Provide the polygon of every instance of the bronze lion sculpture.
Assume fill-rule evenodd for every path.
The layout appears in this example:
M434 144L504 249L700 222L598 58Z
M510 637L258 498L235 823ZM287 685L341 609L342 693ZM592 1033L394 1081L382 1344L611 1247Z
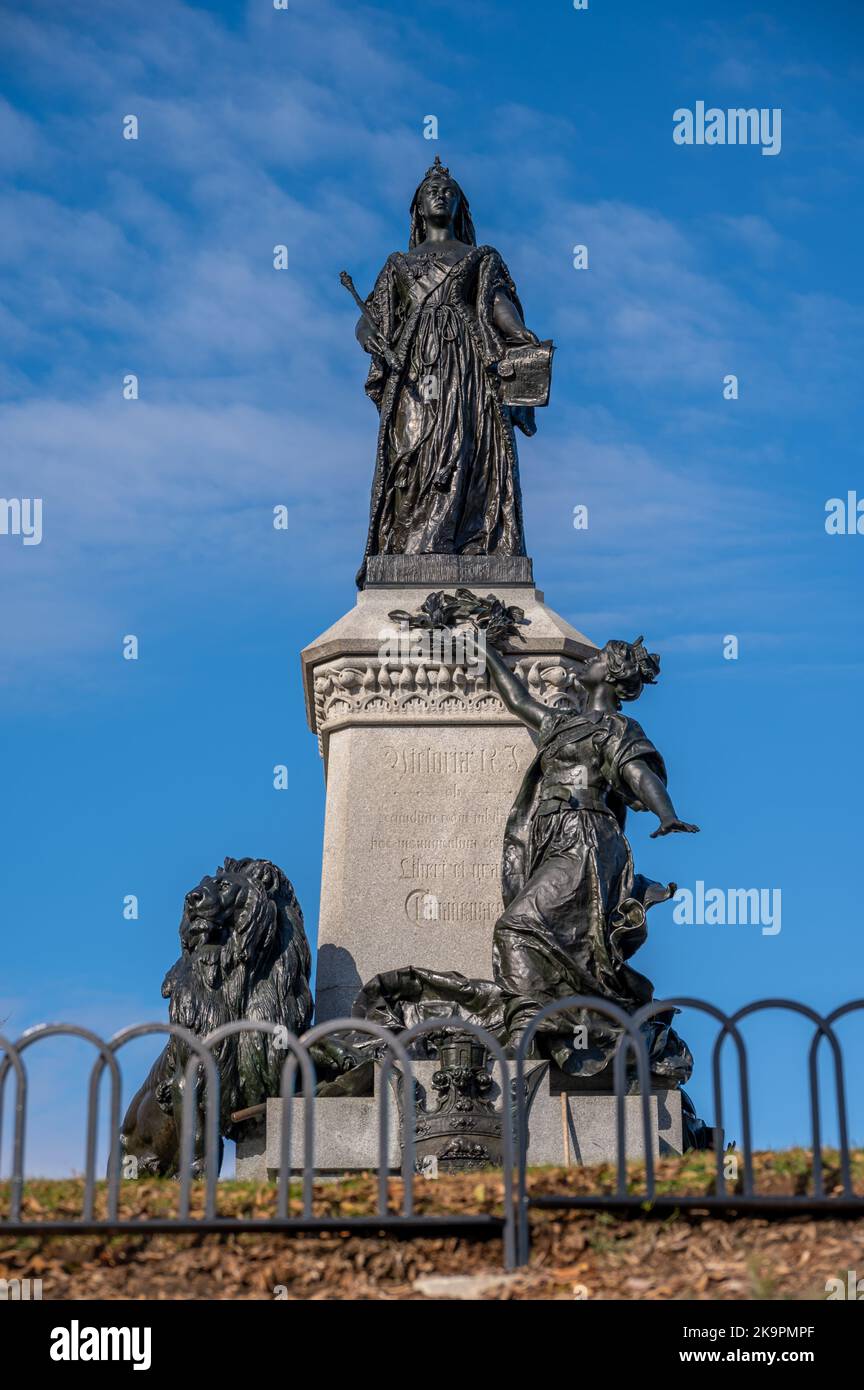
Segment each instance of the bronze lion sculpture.
M313 1005L309 984L311 958L300 906L287 875L269 860L226 858L223 865L186 894L179 931L182 954L164 978L161 995L169 999L169 1020L203 1039L225 1023L242 1020L279 1025L281 1035L244 1029L211 1048L219 1078L220 1167L222 1139L238 1137L232 1115L280 1094L282 1071L286 1058L285 1031L301 1036L311 1024ZM171 1037L129 1106L121 1130L122 1171L125 1177L176 1176L178 1172L182 1108L190 1049L181 1039ZM355 1064L350 1051L333 1042L310 1052L326 1076ZM199 1067L194 1149L196 1174L204 1170L203 1104L205 1099L202 1071Z

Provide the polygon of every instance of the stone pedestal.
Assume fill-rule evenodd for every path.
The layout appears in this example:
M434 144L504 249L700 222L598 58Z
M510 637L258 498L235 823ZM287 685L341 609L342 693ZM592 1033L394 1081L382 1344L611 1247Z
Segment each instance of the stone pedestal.
M545 1071L529 1103L529 1165L584 1165L617 1161L617 1115L614 1095L580 1093L562 1073ZM315 1102L315 1168L320 1176L336 1176L349 1172L377 1170L379 1158L380 1067L375 1068L375 1095L361 1098L321 1098ZM266 1120L249 1126L245 1137L237 1145L237 1179L259 1181L276 1179L280 1170L282 1102L276 1098L267 1103ZM684 1151L680 1092L671 1090L651 1094L651 1149L655 1158ZM625 1101L626 1154L632 1159L644 1157L644 1140L640 1097L628 1096ZM391 1090L389 1113L388 1168L395 1173L401 1166L399 1107ZM303 1099L292 1099L292 1173L303 1170ZM416 1062L414 1069L422 1101L429 1101L430 1081L437 1062ZM491 1097L500 1109L501 1097L496 1068Z
M368 581L352 609L301 653L308 718L324 760L327 795L318 945L316 1022L348 1015L361 985L378 973L411 964L490 979L492 930L501 911L500 860L506 818L534 750L530 733L505 710L484 673L446 653L415 657L393 653L398 626L388 616L393 610L418 611L430 591L465 586L525 609L525 646L511 660L535 696L552 707L576 706L573 665L597 648L543 603L527 557L393 556L370 560Z

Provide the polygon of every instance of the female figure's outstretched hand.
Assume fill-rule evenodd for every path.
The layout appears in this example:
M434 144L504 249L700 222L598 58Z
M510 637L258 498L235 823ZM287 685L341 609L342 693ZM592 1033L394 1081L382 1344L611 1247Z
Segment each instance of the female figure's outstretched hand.
M696 825L684 822L674 817L673 819L662 822L658 828L651 834L650 838L657 838L672 833L680 832L683 833L699 833L700 828Z

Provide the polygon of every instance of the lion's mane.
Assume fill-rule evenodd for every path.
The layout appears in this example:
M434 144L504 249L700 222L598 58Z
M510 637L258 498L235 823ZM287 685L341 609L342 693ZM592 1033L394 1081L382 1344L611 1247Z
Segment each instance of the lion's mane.
M162 994L169 999L169 1019L202 1039L226 1023L242 1020L269 1022L299 1036L311 1024L313 1004L309 983L311 958L300 906L289 879L269 860L226 858L220 868L187 894L179 930L182 953L163 981ZM134 1154L143 1173L176 1173L181 1108L189 1049L179 1039L171 1038L130 1107L123 1125L123 1146L127 1154ZM232 1113L258 1104L280 1093L282 1069L287 1055L283 1040L269 1032L242 1030L213 1047L220 1083L220 1130L223 1137L235 1138Z

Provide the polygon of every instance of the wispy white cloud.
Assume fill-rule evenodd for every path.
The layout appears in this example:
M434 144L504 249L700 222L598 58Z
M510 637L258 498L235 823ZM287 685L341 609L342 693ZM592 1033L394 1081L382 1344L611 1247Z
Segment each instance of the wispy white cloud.
M295 519L288 562L294 574L318 572L329 557L350 576L362 545L377 420L361 389L364 362L352 338L353 312L335 277L344 263L365 286L388 251L405 240L409 191L433 151L408 122L380 118L382 96L410 90L444 108L464 61L451 53L432 83L411 63L419 32L409 17L325 5L291 16L290 45L259 8L233 31L202 10L166 0L157 26L133 9L118 30L114 5L99 1L39 15L13 14L5 36L25 78L46 98L39 118L0 106L0 130L10 134L16 178L0 203L1 324L15 360L3 376L4 493L45 497L45 540L39 548L0 546L0 561L15 599L0 616L9 679L102 646L160 567L186 590L242 588L266 561L259 528L274 504L287 501ZM557 396L522 455L529 539L569 585L575 535L566 523L576 501L591 501L595 528L587 539L593 581L618 594L623 572L655 570L658 546L675 548L668 578L654 580L671 612L683 573L712 600L699 560L705 551L757 574L767 552L761 516L779 504L762 474L780 462L717 409L723 374L740 371L750 409L818 410L824 383L853 385L850 347L862 333L859 310L823 293L755 292L763 267L796 251L763 211L683 222L631 201L574 197L571 153L580 139L576 124L511 101L491 108L458 170L472 196L481 238L500 245L517 274L531 327L559 342ZM710 467L737 428L753 483ZM646 438L614 411L624 398L653 423ZM141 118L141 140L122 142L119 118L131 110ZM139 373L141 400L122 401L120 379ZM589 244L590 271L571 269L571 246ZM272 247L288 244L289 271L272 270Z

